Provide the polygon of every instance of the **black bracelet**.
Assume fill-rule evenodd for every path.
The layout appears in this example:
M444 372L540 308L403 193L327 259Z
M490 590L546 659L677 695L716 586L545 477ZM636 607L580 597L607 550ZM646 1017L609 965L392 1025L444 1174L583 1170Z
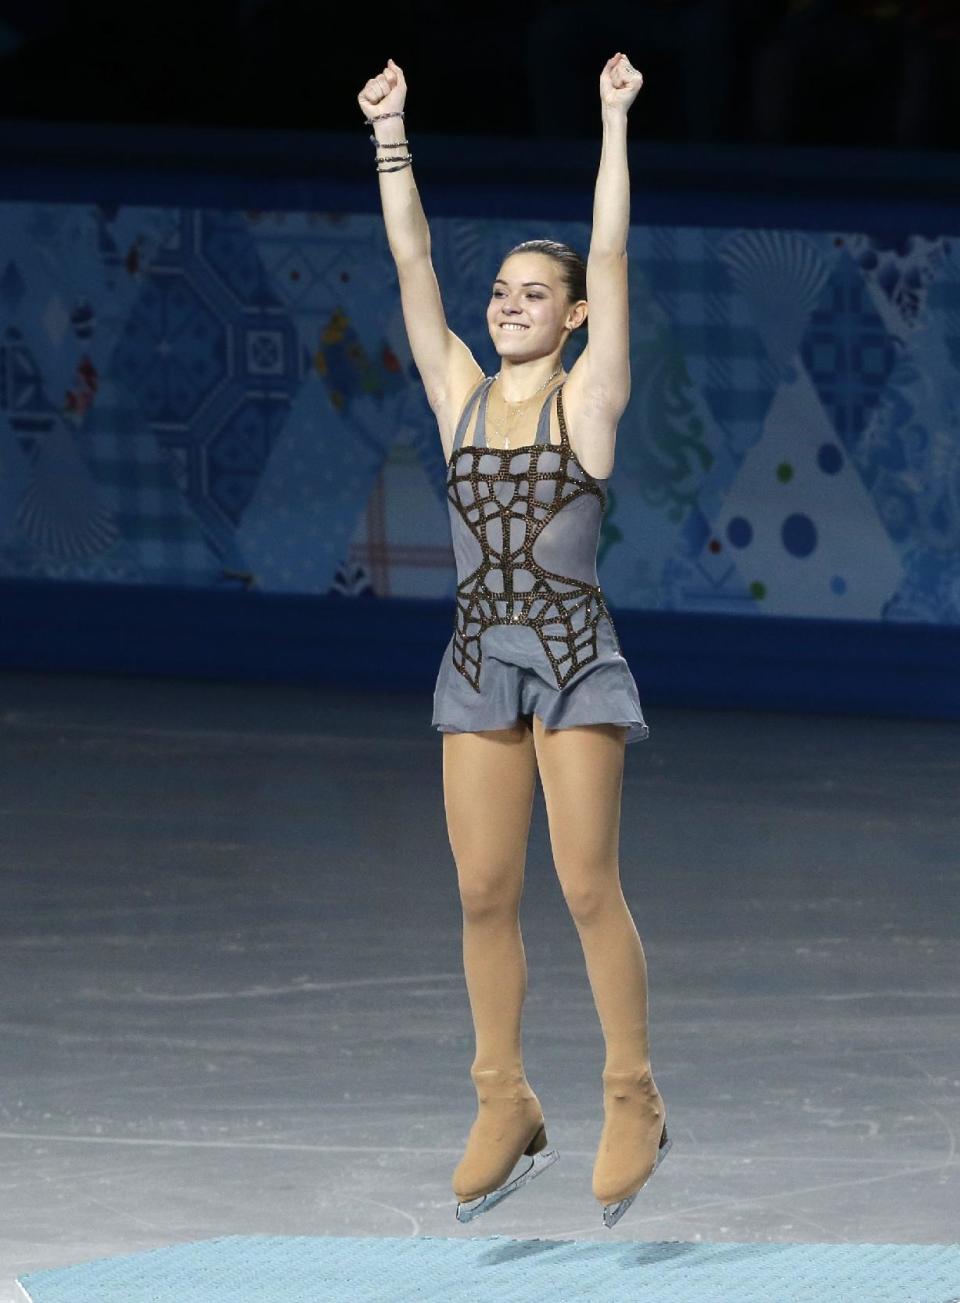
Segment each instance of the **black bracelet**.
M394 167L385 167L377 166L377 172L394 172L410 165L412 161L412 153L404 160ZM391 157L382 161L390 162L394 161Z

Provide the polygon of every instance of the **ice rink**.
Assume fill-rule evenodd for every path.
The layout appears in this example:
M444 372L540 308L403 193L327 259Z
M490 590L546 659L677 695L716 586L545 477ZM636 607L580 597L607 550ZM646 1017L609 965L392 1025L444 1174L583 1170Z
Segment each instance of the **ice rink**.
M429 696L348 693L299 687L9 672L0 676L3 1053L0 1102L0 1303L12 1303L14 1277L31 1270L221 1235L491 1236L623 1240L953 1243L958 1237L960 1098L960 724L932 721L643 707L652 737L627 749L620 855L622 881L647 953L652 1061L675 1143L668 1160L614 1231L604 1230L589 1184L601 1123L602 1041L577 937L552 868L541 792L533 812L522 914L530 980L525 1023L526 1067L561 1158L544 1176L468 1227L456 1223L450 1179L475 1112L472 1030L461 965L459 904L442 803L440 734L431 729ZM496 817L497 791L476 792Z

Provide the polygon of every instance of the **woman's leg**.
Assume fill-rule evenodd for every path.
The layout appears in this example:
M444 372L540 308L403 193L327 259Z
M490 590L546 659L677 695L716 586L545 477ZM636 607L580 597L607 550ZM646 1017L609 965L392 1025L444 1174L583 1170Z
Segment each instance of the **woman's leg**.
M463 963L477 1046L470 1074L478 1093L478 1117L471 1130L464 1156L453 1175L453 1189L463 1203L501 1185L536 1131L541 1115L538 1099L527 1083L522 1061L521 1022L527 975L519 918L527 844L536 777L536 762L531 731L520 721L513 729L443 735L443 785L448 834L457 870L463 920Z
M610 723L547 731L535 716L534 738L545 799L553 858L564 895L579 934L591 986L605 1040L607 1069L623 1070L648 1067L647 972L643 947L621 889L618 857L625 728Z
M521 1017L527 974L519 920L519 911L536 776L536 762L531 731L520 722L515 728L475 733L444 733L443 738L443 786L448 835L457 870L463 920L463 962L476 1039L475 1066L479 1068L521 1066Z
M546 805L552 851L558 876L581 942L588 975L605 1040L604 1090L605 1124L594 1172L594 1194L605 1204L625 1197L646 1180L656 1160L665 1111L651 1073L648 1034L647 968L642 944L622 891L618 858L625 728L607 723L547 731L535 716L534 741Z

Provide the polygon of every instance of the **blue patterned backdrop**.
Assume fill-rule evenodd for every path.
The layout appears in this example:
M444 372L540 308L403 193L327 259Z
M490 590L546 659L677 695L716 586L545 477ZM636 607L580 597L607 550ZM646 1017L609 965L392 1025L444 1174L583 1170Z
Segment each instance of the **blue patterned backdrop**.
M455 589L439 438L407 347L394 268L378 215L251 211L3 202L0 268L0 576L211 588L238 579L271 593L452 597ZM955 624L960 622L960 253L957 239L912 234L636 225L629 237L633 390L620 430L599 562L600 580L613 605L626 608ZM467 341L489 375L498 365L483 320L489 285L504 250L522 239L545 234L586 250L590 231L581 221L431 219L434 258L451 327Z

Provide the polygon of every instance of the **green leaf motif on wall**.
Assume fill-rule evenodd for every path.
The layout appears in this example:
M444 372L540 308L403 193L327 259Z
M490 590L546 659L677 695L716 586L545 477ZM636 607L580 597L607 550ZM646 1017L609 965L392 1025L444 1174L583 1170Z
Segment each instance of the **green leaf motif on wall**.
M664 511L670 521L681 522L696 502L703 477L713 464L714 455L708 446L692 383L685 362L668 325L659 324L632 356L633 390L629 409L631 427L637 432L623 458L636 490L649 505Z

